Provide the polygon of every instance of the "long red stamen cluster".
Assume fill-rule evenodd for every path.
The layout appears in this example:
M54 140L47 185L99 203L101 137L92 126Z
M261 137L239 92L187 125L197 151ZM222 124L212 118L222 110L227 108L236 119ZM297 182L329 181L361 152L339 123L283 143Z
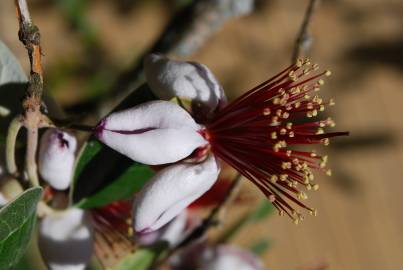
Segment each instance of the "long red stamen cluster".
M101 264L106 268L113 265L120 259L133 250L134 246L132 239L133 231L131 224L131 215L132 203L129 201L117 201L100 208L91 209L91 212L95 230L95 249L96 255Z
M294 147L299 145L312 144L321 144L328 145L330 137L348 134L344 132L325 133L323 128L336 125L330 118L323 120L314 120L318 113L324 110L327 105L334 105L333 100L325 101L316 94L324 82L321 77L330 75L330 71L317 72L318 68L317 64L311 64L309 60L298 60L296 64L290 66L272 78L264 82L246 93L219 111L206 127L205 134L211 145L213 153L233 167L260 188L281 214L287 213L296 223L303 218L302 214L294 209L293 204L306 209L312 214L316 214L316 210L305 205L301 200L308 197L299 187L304 186L307 190L318 190L318 185L314 183L313 169L322 170L330 175L331 171L326 168L327 156L319 156L313 151L307 152Z

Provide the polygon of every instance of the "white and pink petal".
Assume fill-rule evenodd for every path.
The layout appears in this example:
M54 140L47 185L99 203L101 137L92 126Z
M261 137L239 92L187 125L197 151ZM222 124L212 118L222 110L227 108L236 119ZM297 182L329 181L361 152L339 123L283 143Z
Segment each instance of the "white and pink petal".
M145 164L154 165L176 162L188 156L197 148L207 144L205 140L199 132L201 128L186 111L179 106L171 102L165 101L151 101L137 106L127 110L113 113L105 118L101 122L97 127L96 134L98 139L113 149L134 160Z
M178 215L194 201L206 192L217 180L220 168L214 156L210 155L206 160L198 164L182 163L172 165L158 172L143 188L137 196L134 202L133 213L133 219L134 230L139 233L148 233L157 230L169 222Z

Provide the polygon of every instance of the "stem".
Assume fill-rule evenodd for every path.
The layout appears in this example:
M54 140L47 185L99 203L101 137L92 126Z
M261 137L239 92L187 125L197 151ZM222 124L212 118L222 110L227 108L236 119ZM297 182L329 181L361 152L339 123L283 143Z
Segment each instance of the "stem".
M12 120L8 129L7 137L6 142L6 163L8 172L12 175L18 174L17 173L17 168L15 158L15 148L17 136L22 126L22 120L21 116L17 116Z
M300 56L301 56L303 51L307 51L311 45L312 40L308 32L308 28L310 23L312 20L315 11L317 6L318 6L320 0L310 0L309 4L305 12L304 18L299 31L297 38L295 42L294 49L292 55L292 63L295 63Z
M29 179L31 182L33 186L39 186L39 180L37 172L36 157L36 153L38 142L38 129L36 128L31 129L27 128L27 140L26 161L26 167Z
M23 124L27 130L26 168L28 173L28 176L33 186L38 186L39 182L37 172L36 157L36 153L38 142L38 128L45 125L43 120L45 120L41 112L41 101L43 89L43 71L41 63L41 58L42 56L40 44L40 36L39 29L32 22L28 7L26 0L15 0L15 3L17 11L17 16L19 23L19 31L18 35L20 40L24 45L27 50L30 62L30 73L29 84L22 103L23 111Z

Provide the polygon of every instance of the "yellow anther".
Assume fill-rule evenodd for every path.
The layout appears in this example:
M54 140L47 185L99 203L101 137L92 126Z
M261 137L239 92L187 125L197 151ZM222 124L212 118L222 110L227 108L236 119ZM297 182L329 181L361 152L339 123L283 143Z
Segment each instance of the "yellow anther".
M295 136L294 132L292 131L289 132L289 137L292 138Z
M263 115L268 116L266 115L270 115L271 111L270 108L265 108L263 111Z
M329 70L326 70L325 72L325 76L331 76L332 74L333 73Z
M274 139L272 140L277 139L277 133L276 132L272 132L271 135L271 139Z
M291 129L293 124L292 122L288 122L286 125L287 130L288 129Z
M291 169L291 165L292 166L290 162L282 162L282 165L281 166L283 170L290 169Z
M324 134L324 130L321 128L319 128L316 133L317 135L322 134Z
M331 168L330 170L329 168L326 172L326 175L331 176L332 174Z
M317 210L312 208L312 209L309 210L309 214L315 216L317 216Z
M279 180L278 179L277 175L273 175L270 177L270 181L273 183L275 183Z
M302 67L303 63L303 60L299 58L298 60L297 58L296 65L298 68Z
M319 185L318 184L314 184L313 186L313 190L317 191L319 189Z
M287 132L288 131L284 128L281 128L280 133L281 135L285 135Z

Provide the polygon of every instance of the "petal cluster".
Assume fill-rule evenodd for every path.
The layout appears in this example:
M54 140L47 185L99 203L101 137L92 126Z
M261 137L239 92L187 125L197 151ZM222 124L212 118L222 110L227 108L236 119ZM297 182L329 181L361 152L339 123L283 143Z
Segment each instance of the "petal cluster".
M99 139L110 147L134 160L145 164L154 165L176 162L188 156L197 148L206 144L205 139L197 132L201 128L185 110L171 102L165 101L151 101L127 110L113 113L101 121L96 130L96 134Z
M200 117L210 113L223 106L226 102L226 98L223 89L211 71L204 65L194 62L177 61L169 59L163 55L155 54L151 54L145 58L144 65L147 82L154 94L161 99L165 100L169 100L175 97L178 97L192 102L194 114Z
M39 228L39 248L43 258L50 270L84 270L91 257L93 250L93 231L90 220L84 210L73 208L61 213L56 213L45 217L41 222Z
M146 184L137 196L134 203L133 214L133 221L135 232L146 233L157 230L167 223L180 213L190 204L210 189L217 179L220 168L214 156L210 155L206 160L200 163L196 164L179 163L168 167L161 170L151 179Z
M43 179L51 185L54 188L58 190L63 190L68 188L71 182L73 172L73 168L75 160L75 153L77 145L76 138L70 134L62 130L61 129L48 129L41 137L38 164L39 162L39 171Z

